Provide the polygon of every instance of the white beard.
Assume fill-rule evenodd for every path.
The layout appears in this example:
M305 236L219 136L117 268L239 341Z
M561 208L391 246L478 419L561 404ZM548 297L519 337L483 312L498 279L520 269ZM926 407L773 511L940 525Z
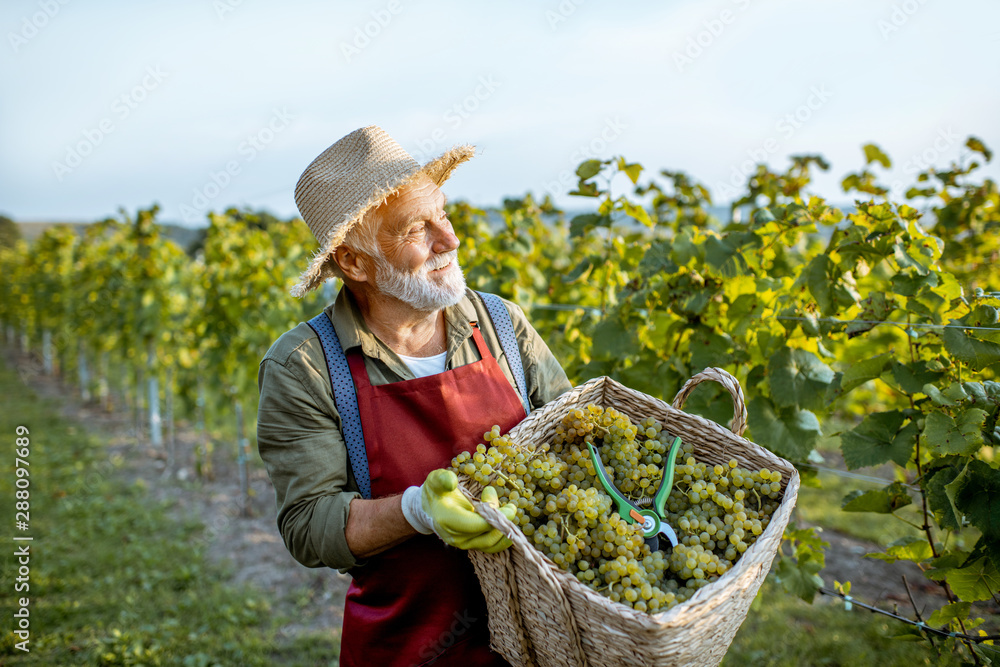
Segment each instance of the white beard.
M458 263L457 251L453 251L430 258L417 273L404 272L396 268L380 252L374 259L376 266L375 284L378 290L407 304L417 310L431 312L456 304L464 297L466 285L464 275ZM450 264L450 267L435 279L429 278L429 272Z

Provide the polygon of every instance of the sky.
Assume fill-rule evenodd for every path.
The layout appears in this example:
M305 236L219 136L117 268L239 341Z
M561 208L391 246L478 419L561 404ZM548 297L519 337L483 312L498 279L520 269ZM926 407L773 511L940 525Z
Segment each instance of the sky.
M717 203L727 203L758 161L784 170L791 154L821 153L833 167L818 176L812 190L836 203L852 201L838 186L844 175L863 166L862 144L876 142L895 160L884 180L900 195L924 167L971 159L964 140L973 134L1000 152L1000 2L993 0L670 0L661 3L564 0L485 2L382 0L347 2L236 0L6 0L0 9L0 212L20 221L89 221L159 203L162 221L201 226L208 211L237 206L264 208L283 218L297 215L292 192L300 173L325 148L357 127L378 124L423 164L455 144L474 143L478 155L458 169L443 189L449 197L495 207L507 196L551 194L562 207L585 208L590 202L569 195L580 160L624 156L654 174L662 169L683 170L710 188ZM1000 156L982 171L1000 180Z

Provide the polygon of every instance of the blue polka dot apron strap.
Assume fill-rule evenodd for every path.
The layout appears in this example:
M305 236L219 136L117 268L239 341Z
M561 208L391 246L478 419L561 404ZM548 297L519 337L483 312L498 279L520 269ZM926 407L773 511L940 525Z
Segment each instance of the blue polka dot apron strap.
M307 323L318 335L324 354L334 394L335 402L341 421L341 428L346 445L353 474L363 498L371 499L371 484L369 468L356 392L348 362L332 322L325 312L321 312Z
M509 312L500 297L491 293L477 292L484 304L489 314L518 389L526 415L531 413L531 405L528 397L527 388L522 359L515 335L513 323Z

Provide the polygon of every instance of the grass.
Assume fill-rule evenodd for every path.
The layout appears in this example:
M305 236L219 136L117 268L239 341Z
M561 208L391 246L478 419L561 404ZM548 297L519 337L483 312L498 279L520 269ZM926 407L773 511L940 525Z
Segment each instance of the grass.
M768 580L735 638L723 662L723 667L767 666L777 667L877 665L881 667L934 665L940 667L963 664L959 658L943 650L940 657L927 644L891 638L904 634L906 626L899 622L856 609L847 612L841 603L822 598L811 604L785 594Z
M5 397L0 426L10 448L0 485L0 497L13 514L13 446L17 424L30 428L30 530L21 535L31 535L30 591L13 593L18 564L11 548L4 548L2 586L5 610L12 609L18 596L30 597L30 653L17 649L9 620L0 633L0 665L181 665L188 667L223 665L309 665L336 664L339 628L325 635L290 638L282 636L279 628L290 619L278 617L271 608L271 593L226 583L225 569L208 561L196 542L202 526L170 518L165 505L153 502L141 484L127 486L116 472L125 462L111 459L99 438L58 417L58 407L33 396L11 370L0 364L0 393Z
M856 490L868 491L882 488L891 482L878 483L844 477L821 471L816 475L821 486L817 487L804 485L800 487L796 508L798 518L812 524L818 524L856 538L872 542L884 547L895 540L905 536L921 537L923 533L899 518L889 515L866 512L845 512L840 509L843 498L850 492ZM897 510L897 515L913 523L919 524L920 518L917 505L911 505Z

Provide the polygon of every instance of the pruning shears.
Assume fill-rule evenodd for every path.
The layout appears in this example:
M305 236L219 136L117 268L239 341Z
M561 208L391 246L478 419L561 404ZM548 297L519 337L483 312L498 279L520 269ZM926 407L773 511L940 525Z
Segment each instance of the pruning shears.
M664 536L670 543L671 547L677 546L678 540L675 532L666 521L666 501L672 489L676 454L681 445L681 437L675 437L670 449L660 482L652 501L652 509L641 509L631 500L622 494L607 475L603 462L593 444L587 443L595 469L605 491L617 504L619 514L628 524L637 523L642 527L645 540L651 551L659 550L659 536Z

